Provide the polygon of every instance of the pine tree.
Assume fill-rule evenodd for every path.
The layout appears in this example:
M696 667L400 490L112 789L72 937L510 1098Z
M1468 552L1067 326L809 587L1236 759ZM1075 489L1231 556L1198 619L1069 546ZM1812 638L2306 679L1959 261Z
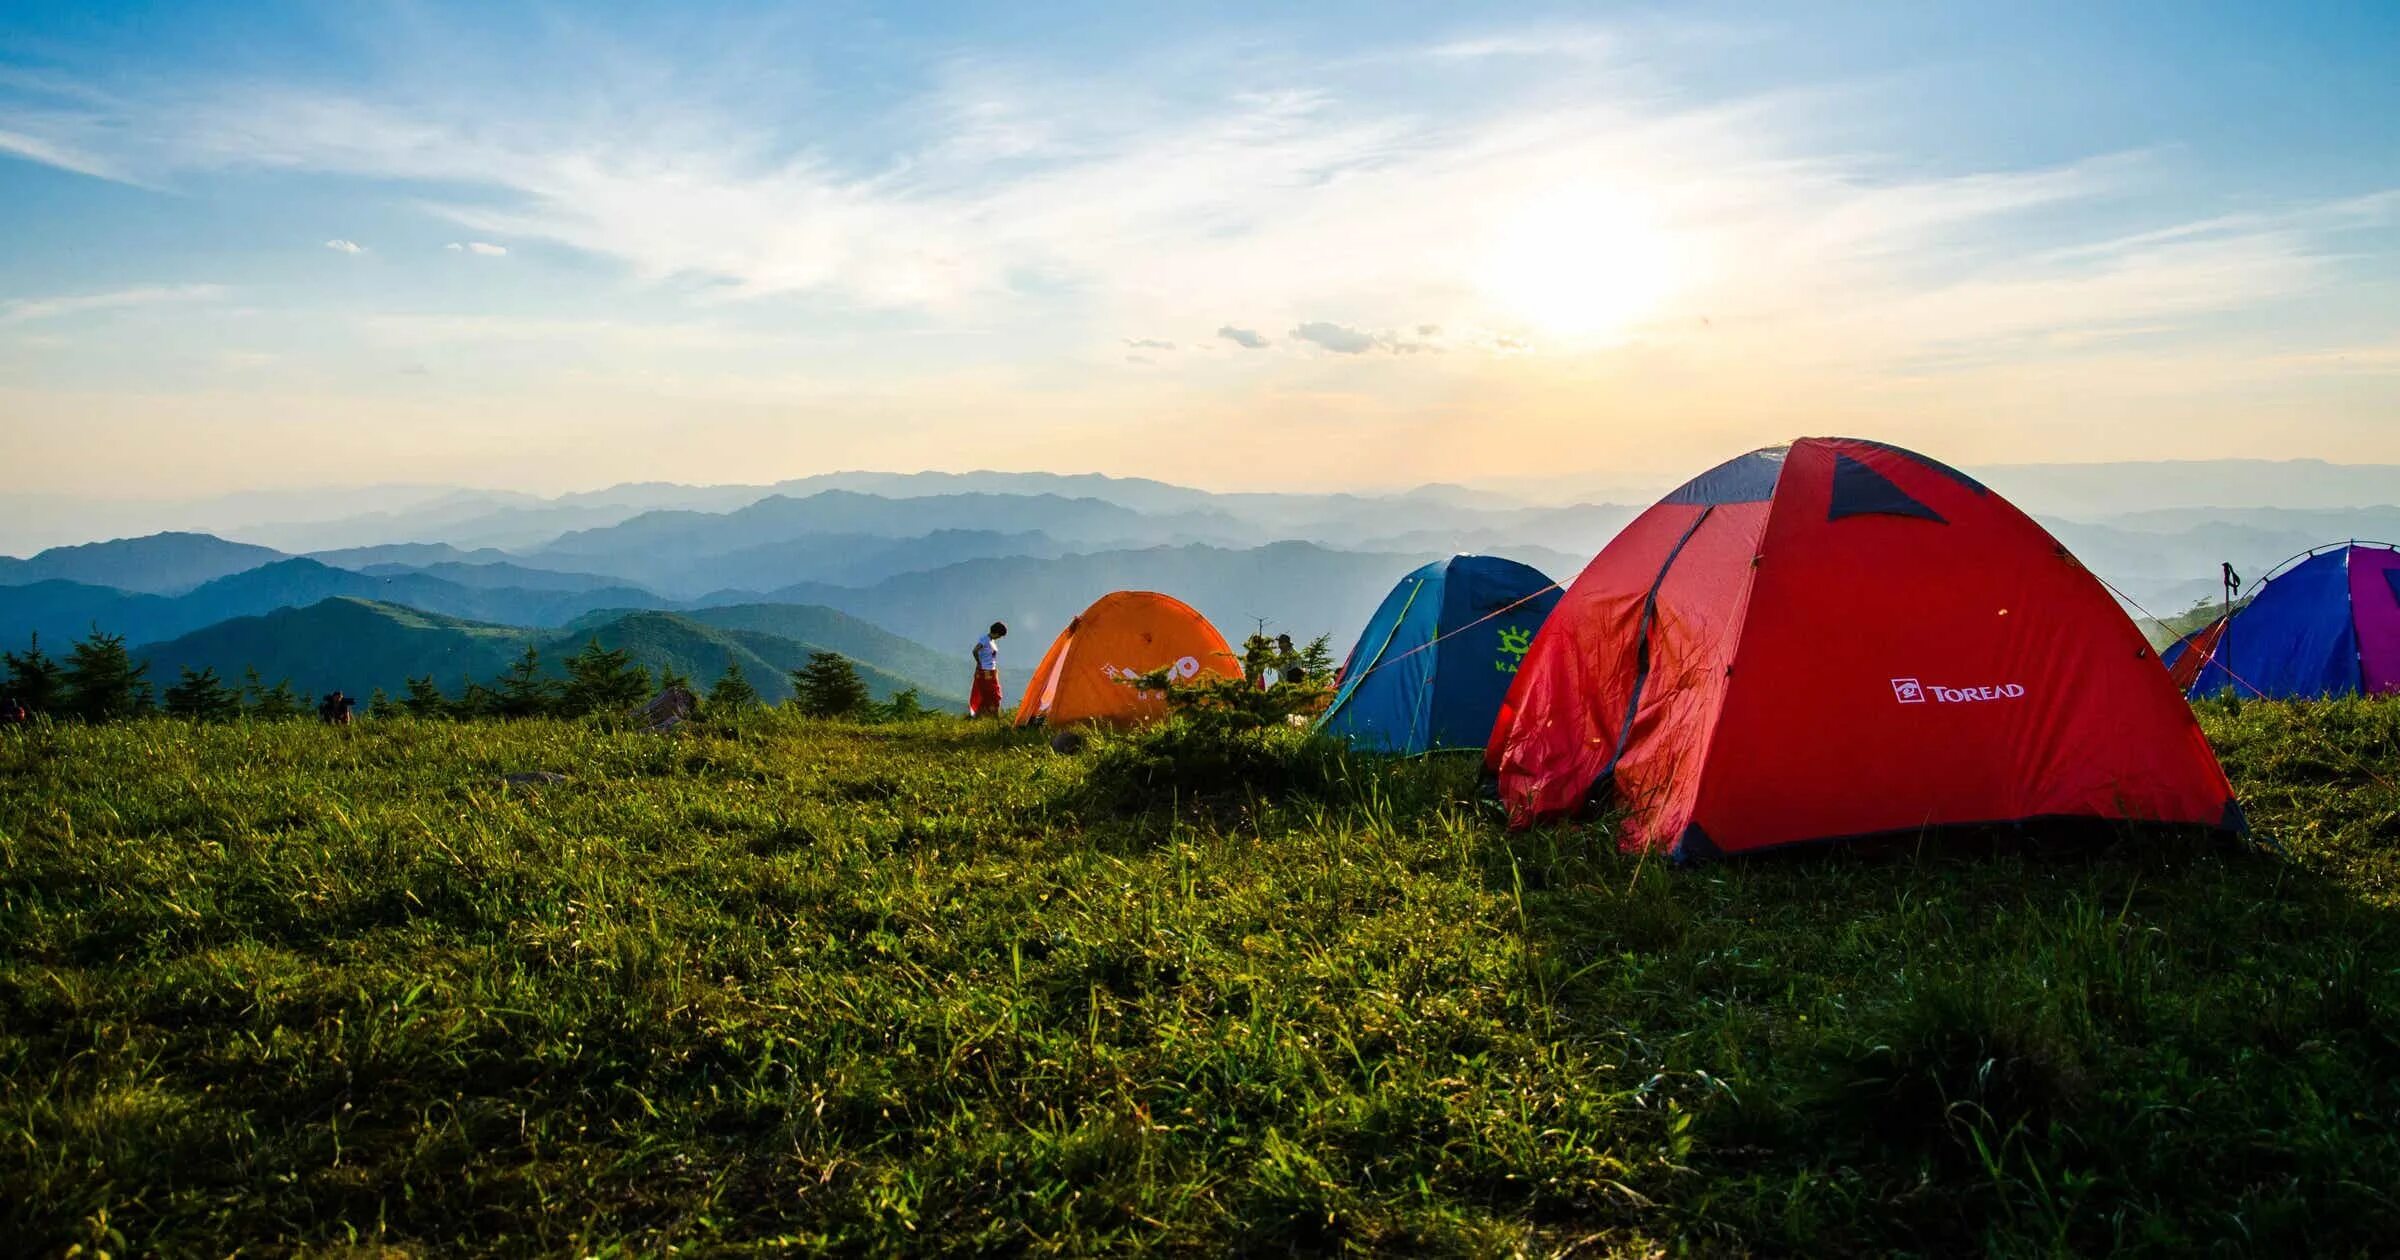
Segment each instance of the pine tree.
M196 671L186 665L180 672L180 680L163 692L164 709L171 715L199 722L223 721L238 717L242 710L240 693L225 684L212 666Z
M367 707L367 715L374 718L384 718L394 716L399 708L382 687L378 686L372 690Z
M463 719L478 719L498 716L502 713L503 703L500 694L487 685L466 678L463 682L460 698L448 707L450 715Z
M792 674L796 694L795 702L803 713L815 717L847 717L861 714L870 702L868 690L849 660L836 652L811 653L808 665Z
M926 713L919 689L912 687L897 691L879 707L884 718L891 721L908 721L917 719Z
M56 715L62 712L65 695L64 673L59 663L40 649L37 635L33 635L24 654L12 652L0 653L0 659L5 661L8 677L0 692L18 699L31 713Z
M152 685L146 677L149 662L133 662L122 635L108 635L95 630L90 637L74 644L62 674L67 712L88 722L102 722L133 717L154 707Z
M648 699L651 690L648 668L632 663L628 649L605 650L594 635L584 648L566 661L567 680L557 702L557 711L570 717L591 714L621 714Z
M261 692L251 710L251 716L260 720L273 721L290 720L304 715L308 707L287 677L279 680L274 686Z
M1321 634L1311 641L1298 655L1297 662L1308 680L1327 686L1332 685L1334 671L1338 664L1332 656L1329 635Z
M747 679L737 663L729 663L725 673L713 684L706 697L704 708L706 716L713 720L727 720L758 709L762 703L760 695Z
M304 711L303 703L287 677L271 687L265 685L255 666L246 669L242 693L246 700L247 717L262 721L282 721L301 716Z
M430 675L407 678L404 697L400 707L411 716L423 719L432 719L448 716L451 706Z
M527 718L540 716L551 711L557 703L558 687L555 681L541 676L539 650L529 644L524 653L499 680L495 689L497 714L507 718Z

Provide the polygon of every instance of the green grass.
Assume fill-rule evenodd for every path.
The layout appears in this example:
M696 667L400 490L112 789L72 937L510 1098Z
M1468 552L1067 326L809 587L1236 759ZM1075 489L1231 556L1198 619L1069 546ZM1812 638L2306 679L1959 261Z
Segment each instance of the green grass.
M681 1254L1167 1251L1636 1254L1772 1252L2374 1254L2400 1235L2400 704L2212 708L2205 717L2276 854L2171 839L2064 850L1838 854L1677 870L1613 853L1596 829L1507 835L1475 799L1465 767L1307 761L1276 802L1165 789L1153 810L1129 813L1122 748L1059 758L1037 741L952 720L874 729L770 720L735 737L662 738L561 724L141 725L0 735L0 1251L12 1254ZM502 774L546 769L572 777L540 788L502 786Z

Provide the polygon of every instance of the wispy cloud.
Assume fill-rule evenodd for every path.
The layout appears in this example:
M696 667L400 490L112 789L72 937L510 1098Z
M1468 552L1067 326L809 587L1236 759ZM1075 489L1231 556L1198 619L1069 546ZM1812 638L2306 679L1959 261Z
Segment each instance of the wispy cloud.
M1591 235L1638 230L1627 256L1672 255L1672 272L1612 321L1662 329L1725 321L1816 327L1836 291L1840 315L1903 340L1911 324L2012 336L2101 330L2225 307L2212 293L2279 299L2320 280L2308 228L2242 236L2197 227L2205 249L2136 236L2029 252L2012 248L2014 222L2028 215L2125 198L2157 159L2135 152L2032 168L1902 178L1887 161L1819 152L1792 118L1809 110L1771 94L1676 109L1639 94L1611 95L1612 76L1526 74L1542 91L1461 96L1449 110L1414 109L1345 79L1342 66L1287 65L1266 77L1200 61L1166 84L1141 71L1076 82L976 62L880 120L898 139L880 160L847 159L717 99L659 91L656 78L629 76L622 104L535 114L504 108L497 84L411 94L342 93L259 82L200 84L151 100L82 99L42 112L0 110L0 148L103 177L154 179L233 168L314 171L392 181L426 211L479 234L555 242L718 297L806 295L837 303L980 319L1039 294L1154 327L1200 327L1203 310L1243 312L1215 336L1253 350L1267 343L1251 326L1288 320L1295 339L1346 356L1375 348L1374 324L1455 323L1544 345L1543 317L1490 285L1495 252L1530 254L1539 280L1545 251L1583 248L1575 239L1527 239L1527 213L1568 198L1616 208ZM1620 40L1607 30L1499 30L1418 48L1431 75L1495 58L1614 57ZM463 238L448 250L497 257L506 246ZM1590 262L1595 293L1613 288L1606 258Z
M1618 42L1606 33L1582 28L1498 33L1446 41L1413 51L1425 57L1441 60L1471 61L1498 58L1560 57L1589 58L1611 51Z
M0 154L9 155L76 173L119 182L137 182L128 173L95 155L85 152L62 140L47 139L0 127Z
M353 241L343 238L337 238L324 241L324 248L335 252L354 255L364 252L365 247Z
M225 286L213 284L144 286L93 293L0 301L0 322L19 323L59 318L91 312L213 300L226 294Z
M356 75L123 80L143 87L0 84L0 152L202 200L258 172L383 196L462 258L537 252L565 284L512 297L508 316L394 308L475 298L459 286L383 290L391 266L316 268L344 306L304 331L394 389L403 365L521 396L562 431L605 403L630 431L699 398L713 415L759 417L727 450L787 441L795 459L905 460L935 448L967 458L1007 414L1011 457L1140 462L1159 438L1126 415L1281 425L1413 418L1418 458L1501 461L1542 442L1468 443L1458 414L1505 415L1512 435L1585 433L1594 414L1679 417L1686 450L1638 452L1663 462L1829 417L1969 413L1988 398L2055 406L2058 425L2089 423L2110 384L2167 399L2205 375L2173 363L2207 355L2207 381L2317 373L2354 398L2380 386L2395 332L2387 261L2400 193L2370 186L2267 205L2252 188L2214 190L2178 138L2033 162L1996 146L1857 124L1897 113L1874 81L1729 94L1673 77L1670 41L1630 29L1489 29L1343 58L1310 58L1263 35L1112 66L1046 64L963 50L911 64L870 93L817 95L802 67L696 76L639 48L579 59L576 79L520 76L434 55ZM0 303L0 321L42 320L85 297ZM415 247L390 226L369 233L387 264ZM1089 371L1132 358L1159 371Z
M1378 343L1375 337L1361 331L1327 322L1308 322L1291 329L1289 335L1298 340L1313 344L1333 353L1348 355L1361 354L1377 348Z
M1402 330L1368 331L1327 322L1318 321L1303 324L1291 330L1289 335L1295 340L1311 344L1334 354L1349 356L1378 352L1405 354L1442 351L1445 347L1441 326L1432 324L1417 324L1413 332ZM1490 349L1487 338L1467 338L1464 344Z

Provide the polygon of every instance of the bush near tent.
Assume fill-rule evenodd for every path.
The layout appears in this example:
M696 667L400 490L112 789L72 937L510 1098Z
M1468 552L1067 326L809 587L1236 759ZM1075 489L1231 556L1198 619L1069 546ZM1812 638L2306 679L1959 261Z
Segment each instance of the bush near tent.
M1516 825L1623 807L1622 845L1697 858L1820 840L2053 819L2141 821L2241 830L2231 790L2193 715L2159 668L2151 648L2094 577L2029 517L1965 474L1909 451L1860 439L1813 438L1735 458L1677 489L1631 524L1583 571L1548 619L1510 693L1486 756Z
M1384 599L1352 650L1337 693L1318 723L1319 729L1364 750L1406 754L1485 747L1502 702L1536 634L1562 592L1536 568L1498 557L1459 555L1420 567L1403 578Z
M1016 715L1015 725L1084 723L1120 727L1144 725L1165 719L1169 710L1162 694L1133 685L1135 679L1164 667L1183 682L1207 676L1240 679L1240 662L1222 634L1192 607L1168 595L1145 591L1118 591L1102 597L1069 623L1050 645L1027 686Z
M2192 699L2231 691L2245 698L2312 698L2384 694L2400 689L2400 552L2390 544L2352 542L2315 549L2286 562L2261 581L2245 604L2171 647L2164 656L2172 681Z

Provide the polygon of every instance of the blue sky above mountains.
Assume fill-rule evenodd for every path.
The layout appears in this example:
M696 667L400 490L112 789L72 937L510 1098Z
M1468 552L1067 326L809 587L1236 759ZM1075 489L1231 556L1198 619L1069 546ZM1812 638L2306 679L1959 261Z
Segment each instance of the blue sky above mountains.
M412 478L554 490L627 479L758 480L848 466L1090 469L1224 487L1324 487L1696 465L1804 431L1867 431L1967 462L2233 455L2400 460L2400 75L2400 11L2384 6L2021 5L1990 13L1912 5L1508 8L1378 4L1134 12L1129 7L8 5L0 15L0 458L52 491L161 493Z

